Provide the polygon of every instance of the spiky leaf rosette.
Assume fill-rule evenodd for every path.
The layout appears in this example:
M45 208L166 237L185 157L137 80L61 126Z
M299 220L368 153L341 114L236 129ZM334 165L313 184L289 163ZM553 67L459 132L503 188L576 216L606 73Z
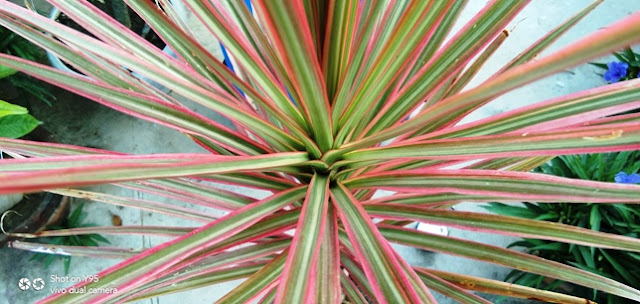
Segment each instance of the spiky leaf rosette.
M547 56L530 60L598 4L599 0L551 31L485 82L463 92L463 88L508 34L503 29L529 1L493 0L449 40L444 42L466 1L252 1L254 17L243 1L184 0L184 9L201 22L205 30L194 35L168 1L126 0L127 4L140 14L179 56L171 58L83 0L49 0L95 36L82 34L4 0L0 0L0 24L56 54L87 76L72 75L11 56L0 55L0 64L37 77L123 112L182 132L212 153L133 155L71 146L0 139L0 149L25 158L1 161L0 193L47 191L157 211L204 222L199 228L121 226L44 232L53 235L92 233L123 233L174 236L170 241L139 253L127 252L128 259L100 273L98 282L80 283L88 288L117 288L118 293L55 294L44 300L45 304L134 300L244 277L248 279L218 302L339 303L344 297L353 303L434 303L430 288L464 303L487 303L471 291L566 303L585 303L585 299L510 285L501 282L411 266L389 245L393 242L531 272L638 300L640 291L595 274L519 252L456 238L428 234L402 227L412 220L465 229L639 252L640 240L558 224L504 216L454 211L442 208L461 201L496 202L538 201L547 202L640 203L640 187L546 176L526 172L556 155L638 149L640 133L637 115L607 117L640 106L640 81L628 81L549 100L467 124L456 124L472 111L508 91L639 41L640 14L634 14ZM74 189L97 184L112 184L229 211L222 217L160 203ZM214 181L270 191L268 197L258 200L199 182ZM234 127L225 126L187 108L175 96L195 102L230 119ZM203 46L215 36L233 57L235 73L225 66ZM132 70L171 90L170 96L131 75ZM395 191L391 196L371 198L379 189ZM84 254L110 256L112 249Z

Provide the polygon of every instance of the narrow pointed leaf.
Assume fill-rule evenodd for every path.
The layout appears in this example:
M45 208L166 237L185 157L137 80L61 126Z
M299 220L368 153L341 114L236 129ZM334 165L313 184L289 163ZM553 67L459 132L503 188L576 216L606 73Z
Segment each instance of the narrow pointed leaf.
M282 273L289 251L287 249L279 255L241 284L222 298L216 302L218 304L245 303L250 299L258 296L260 292L272 282L279 279L279 277Z
M419 303L420 299L406 275L399 265L392 248L382 237L373 223L359 204L344 186L340 185L331 190L333 201L358 255L363 264L367 278L374 283L372 286L378 301L382 303Z
M556 262L543 259L536 256L505 249L499 247L453 238L419 232L410 229L388 226L379 228L381 233L391 241L432 251L440 252L457 255L513 268L528 272L540 274L611 293L630 299L640 298L640 291L610 279Z
M18 173L4 172L0 173L0 193L9 193L22 192L64 187L126 181L130 180L171 177L224 173L238 171L247 171L298 163L307 159L306 153L286 153L279 156L258 156L254 159L242 157L222 156L214 162L213 159L206 160L175 162L167 164L158 163L136 164L127 161L127 156L108 156L101 159L115 159L120 158L126 161L109 163L100 166L100 155L97 155L95 164L86 165L82 167L76 167L71 164L67 167L60 168L55 161L50 162L50 166L58 169L47 169L43 167L38 172ZM37 160L18 160L10 161L13 163L47 165L39 159Z
M158 274L199 250L215 245L227 239L272 213L288 205L293 201L301 198L304 194L306 189L302 186L273 196L237 210L220 219L179 238L155 247L154 250L146 251L122 263L112 267L100 273L98 282L86 283L80 283L75 287L86 286L90 288L117 288L121 293L134 288L138 285L145 283L151 276ZM68 294L57 294L50 296L47 300L52 303L68 303L73 301L106 300L117 295L114 294Z
M424 170L400 171L364 176L345 181L344 185L350 188L369 188L373 187L397 191L409 190L415 193L433 194L454 192L460 194L509 197L516 201L525 201L541 199L569 202L616 202L625 203L640 202L640 186L577 180L547 175L532 173L488 170Z
M640 240L634 238L611 234L553 222L531 220L522 218L480 213L430 209L394 204L369 204L364 207L368 213L385 219L406 220L415 220L475 231L483 231L501 234L514 235L519 237L545 239L588 246L640 252Z
M265 30L277 51L280 55L280 59L285 69L290 75L295 90L300 98L298 102L304 110L306 118L311 126L313 136L322 152L329 150L333 144L333 136L331 118L329 114L329 106L328 97L325 89L324 77L317 61L318 56L313 41L312 34L307 27L299 26L298 23L307 21L302 1L295 1L287 5L272 1L257 1L256 4L264 14L263 19Z
M490 304L490 302L474 294L466 292L465 290L434 275L425 271L416 270L416 272L426 285L432 289L453 299L461 303L486 304Z
M465 275L424 268L416 268L417 273L420 275L427 273L431 274L458 286L465 289L504 296L562 304L595 304L595 302L584 298L580 298L559 293L523 286L505 282Z
M98 258L117 259L128 259L140 253L133 249L98 246L73 246L53 244L30 242L24 242L16 240L8 243L8 247L32 252L57 255L70 256L81 256Z
M312 279L316 277L312 272L317 262L326 226L325 220L327 216L328 194L329 181L327 176L319 175L315 174L312 180L305 198L293 241L286 263L276 297L276 303L308 303L314 295L309 291L316 287L317 282Z
M338 233L338 225L337 214L333 205L329 205L327 212L325 233L322 237L322 241L316 267L317 271L315 280L316 282L316 303L338 303L341 297L340 280L340 255Z

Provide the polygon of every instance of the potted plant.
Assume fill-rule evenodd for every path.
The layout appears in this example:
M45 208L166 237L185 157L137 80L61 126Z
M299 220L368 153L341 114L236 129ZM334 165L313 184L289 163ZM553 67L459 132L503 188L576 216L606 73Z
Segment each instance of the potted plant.
M640 248L638 239L535 220L448 210L443 207L459 201L502 202L537 200L552 202L640 203L640 188L636 185L583 181L528 172L555 155L636 149L640 138L640 127L630 118L601 118L637 106L638 85L615 84L554 99L456 127L457 121L502 93L639 41L640 14L635 14L544 57L531 60L595 6L597 2L546 35L489 80L472 89L461 91L486 59L485 52L499 46L507 34L503 30L528 1L491 0L477 16L445 43L464 1L411 1L406 7L381 1L292 2L286 6L276 1L254 1L257 20L240 1L184 1L189 11L206 25L208 35L195 35L181 27L164 0L161 9L145 0L126 1L180 55L178 60L147 46L140 38L121 29L113 19L98 13L88 1L49 1L94 34L109 38L98 41L5 1L0 0L0 23L62 56L64 60L85 68L90 80L10 56L0 55L0 62L132 115L168 126L188 135L212 153L129 155L70 146L38 144L16 140L0 140L0 147L34 157L23 160L5 160L0 163L0 193L47 190L99 199L106 195L72 188L95 184L122 183L140 190L217 207L229 213L197 228L151 227L95 228L76 233L174 234L175 238L132 257L96 275L100 279L73 285L74 290L98 290L102 293L58 293L41 301L47 303L130 301L241 278L247 279L218 302L339 303L344 300L355 303L433 303L430 289L464 303L488 303L472 290L559 303L585 303L589 300L481 278L411 266L391 248L390 242L480 260L555 278L633 299L640 299L640 291L596 274L529 254L456 238L425 233L404 227L408 222L418 221L475 230L637 252ZM122 66L148 77L185 98L219 112L234 122L234 129L209 120L168 95L147 88L121 74ZM236 75L202 47L202 41L215 35L236 60ZM264 199L249 198L238 193L214 191L205 185L212 181L269 191ZM390 196L371 198L377 189L396 191ZM407 120L406 116L423 103L423 109ZM44 36L44 30L65 43Z

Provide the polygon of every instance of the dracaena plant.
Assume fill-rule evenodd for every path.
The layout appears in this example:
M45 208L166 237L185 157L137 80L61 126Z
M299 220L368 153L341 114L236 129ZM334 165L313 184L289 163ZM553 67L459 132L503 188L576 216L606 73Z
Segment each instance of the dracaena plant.
M96 37L81 34L9 2L0 0L0 24L53 52L87 76L72 75L11 56L0 55L0 63L52 83L120 111L177 130L192 138L211 153L135 155L64 145L1 139L0 148L17 156L0 164L0 193L45 191L144 208L201 220L202 227L111 227L49 232L56 234L102 233L161 234L175 238L138 254L105 247L103 254L130 258L98 274L100 280L76 285L118 292L53 295L42 302L64 303L134 300L239 278L247 279L218 302L337 303L345 299L352 303L433 303L432 289L464 303L488 303L472 291L565 303L585 303L585 299L464 275L411 266L389 245L393 243L475 259L554 278L632 299L640 299L640 291L592 273L528 254L466 240L424 233L403 227L409 222L418 221L478 231L635 252L640 252L640 240L544 221L448 210L447 206L460 202L513 202L640 203L640 186L584 181L527 172L555 155L630 150L638 148L640 133L637 114L609 116L640 107L640 82L632 80L549 100L470 123L458 124L466 115L505 92L640 41L640 14L633 14L545 57L532 59L596 5L597 1L547 34L485 82L465 91L461 90L508 35L504 28L529 1L490 0L471 21L445 41L466 1L252 1L255 18L242 1L184 0L186 11L202 22L206 31L193 33L168 1L126 0L177 53L177 59L166 55L83 0L49 0ZM93 184L111 184L228 211L222 218L173 206L77 189ZM215 36L234 58L234 73L202 46ZM222 114L234 124L230 128L184 106L176 97L187 99ZM265 198L257 199L214 187L210 181L269 191ZM172 90L170 96L131 76L131 70ZM393 195L372 198L378 189L391 190Z

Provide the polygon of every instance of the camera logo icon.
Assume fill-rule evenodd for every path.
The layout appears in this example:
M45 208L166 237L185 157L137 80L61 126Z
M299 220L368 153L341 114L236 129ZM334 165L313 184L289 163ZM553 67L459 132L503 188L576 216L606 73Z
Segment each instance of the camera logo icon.
M27 278L22 278L18 281L18 285L19 289L25 291L31 288L32 288L37 291L41 290L44 288L45 284L44 280L41 278L36 278L31 281Z
M18 287L22 290L27 290L31 287L31 283L29 279L27 278L21 278L18 283Z
M32 286L34 290L39 291L37 290L41 290L44 288L45 284L44 280L41 278L35 278L32 282Z

